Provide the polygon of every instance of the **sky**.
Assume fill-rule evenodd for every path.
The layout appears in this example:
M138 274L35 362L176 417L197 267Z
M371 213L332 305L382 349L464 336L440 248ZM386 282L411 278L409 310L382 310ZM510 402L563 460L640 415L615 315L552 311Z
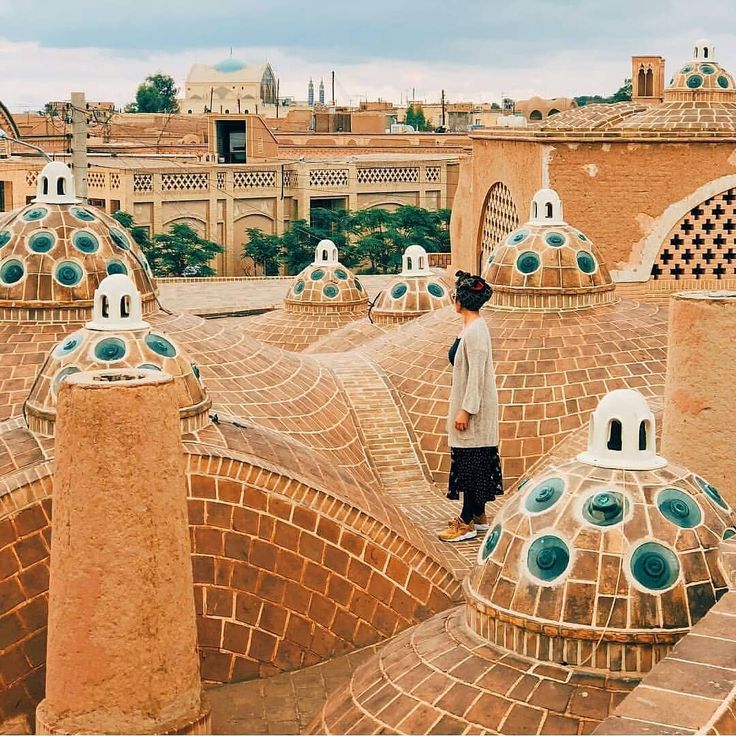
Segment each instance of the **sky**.
M689 58L694 40L707 37L716 47L717 58L726 68L736 72L736 1L716 0L695 4L690 0L341 0L125 0L121 2L75 0L0 0L0 98L12 111L38 109L48 100L68 99L70 91L84 91L90 100L110 100L121 106L134 98L136 86L149 74L160 71L172 75L181 88L193 63L215 64L230 55L254 65L269 60L280 80L280 93L305 100L308 79L325 79L329 99L329 73L335 71L338 104L356 104L361 98L405 101L414 88L416 98L436 102L444 88L449 101L500 101L502 95L520 99L536 94L547 97L613 93L629 75L632 54L659 54L668 60L667 75Z

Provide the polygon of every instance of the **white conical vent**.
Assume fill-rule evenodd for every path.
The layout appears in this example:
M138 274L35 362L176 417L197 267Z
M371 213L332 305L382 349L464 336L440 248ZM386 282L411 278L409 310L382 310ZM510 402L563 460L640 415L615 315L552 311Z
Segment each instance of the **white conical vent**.
M530 211L530 222L537 224L548 225L560 225L564 224L563 211L562 204L559 195L552 188L545 188L537 191L532 200Z
M34 202L38 203L61 204L75 204L81 201L76 196L73 174L70 168L62 162L53 161L46 164L38 176L37 187L37 195Z
M418 245L410 245L403 254L402 259L402 276L430 276L434 274L429 267L429 261L427 253L424 248Z
M707 62L711 62L715 61L715 47L706 39L700 39L695 42L693 53L693 60L700 62L706 61Z
M339 263L338 256L338 250L334 242L328 239L323 239L318 244L315 253L315 258L314 265L336 265Z
M630 389L618 389L604 396L590 419L588 450L577 457L579 461L599 467L632 470L650 470L667 466L667 461L656 454L655 419L644 397L637 391Z
M142 319L141 297L132 280L126 274L114 274L108 276L101 281L94 294L93 319L86 324L87 328L92 330L111 331L149 329L150 325Z

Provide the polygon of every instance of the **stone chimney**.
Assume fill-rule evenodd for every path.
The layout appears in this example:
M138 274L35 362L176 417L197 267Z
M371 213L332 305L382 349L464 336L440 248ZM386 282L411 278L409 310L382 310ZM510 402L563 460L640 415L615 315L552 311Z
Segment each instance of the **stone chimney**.
M165 373L136 369L81 372L66 378L59 390L54 472L46 695L37 710L37 733L210 733L209 709L202 702L187 514L187 493L174 380Z
M706 478L714 484L732 507L736 507L736 456L733 449L736 443L736 291L700 292L675 293L670 300L668 353L661 453L668 458L677 458L678 462Z

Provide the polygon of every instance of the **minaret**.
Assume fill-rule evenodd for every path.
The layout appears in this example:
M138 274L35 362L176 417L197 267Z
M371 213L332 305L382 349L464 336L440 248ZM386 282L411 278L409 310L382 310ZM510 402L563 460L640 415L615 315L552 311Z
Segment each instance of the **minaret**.
M309 106L314 106L314 84L312 79L310 78L308 85L308 91L307 102Z
M325 94L324 83L322 79L320 80L319 91L319 103L322 105L326 104L325 103Z

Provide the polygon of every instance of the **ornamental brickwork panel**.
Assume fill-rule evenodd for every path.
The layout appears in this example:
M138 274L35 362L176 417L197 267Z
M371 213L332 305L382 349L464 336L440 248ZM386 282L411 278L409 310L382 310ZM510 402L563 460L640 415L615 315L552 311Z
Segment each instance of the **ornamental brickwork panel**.
M440 179L441 167L437 166L428 166L426 169L426 182L438 182Z
M293 170L285 170L283 173L283 178L284 186L289 187L295 187L298 182L298 173Z
M37 171L28 171L26 174L26 179L28 187L35 187L37 183L38 173Z
M152 192L153 188L153 178L152 174L133 174L133 188L134 192Z
M496 182L489 191L482 215L481 233L480 240L479 267L481 271L485 266L489 257L503 237L518 227L520 223L518 212L510 191L506 185L501 182Z
M225 189L225 172L217 172L216 177L216 187L219 189Z
M235 189L248 189L274 187L276 184L276 172L272 170L253 170L249 171L235 171L233 175L233 185Z
M105 188L106 184L106 176L105 172L93 171L89 171L87 177L87 183L89 188L94 188L98 189Z
M120 174L116 172L112 172L110 175L110 185L111 189L119 189L121 185L121 179Z
M189 172L185 173L161 174L161 186L163 191L195 191L208 189L209 185L209 175L206 173Z
M309 185L315 187L326 187L330 188L341 187L346 187L348 184L349 169L316 169L309 172Z
M654 280L663 281L667 280L716 279L733 278L736 273L736 188L732 188L706 200L692 209L676 223L661 245L650 273Z
M390 183L410 183L419 181L419 167L367 167L357 169L357 180L359 184Z

